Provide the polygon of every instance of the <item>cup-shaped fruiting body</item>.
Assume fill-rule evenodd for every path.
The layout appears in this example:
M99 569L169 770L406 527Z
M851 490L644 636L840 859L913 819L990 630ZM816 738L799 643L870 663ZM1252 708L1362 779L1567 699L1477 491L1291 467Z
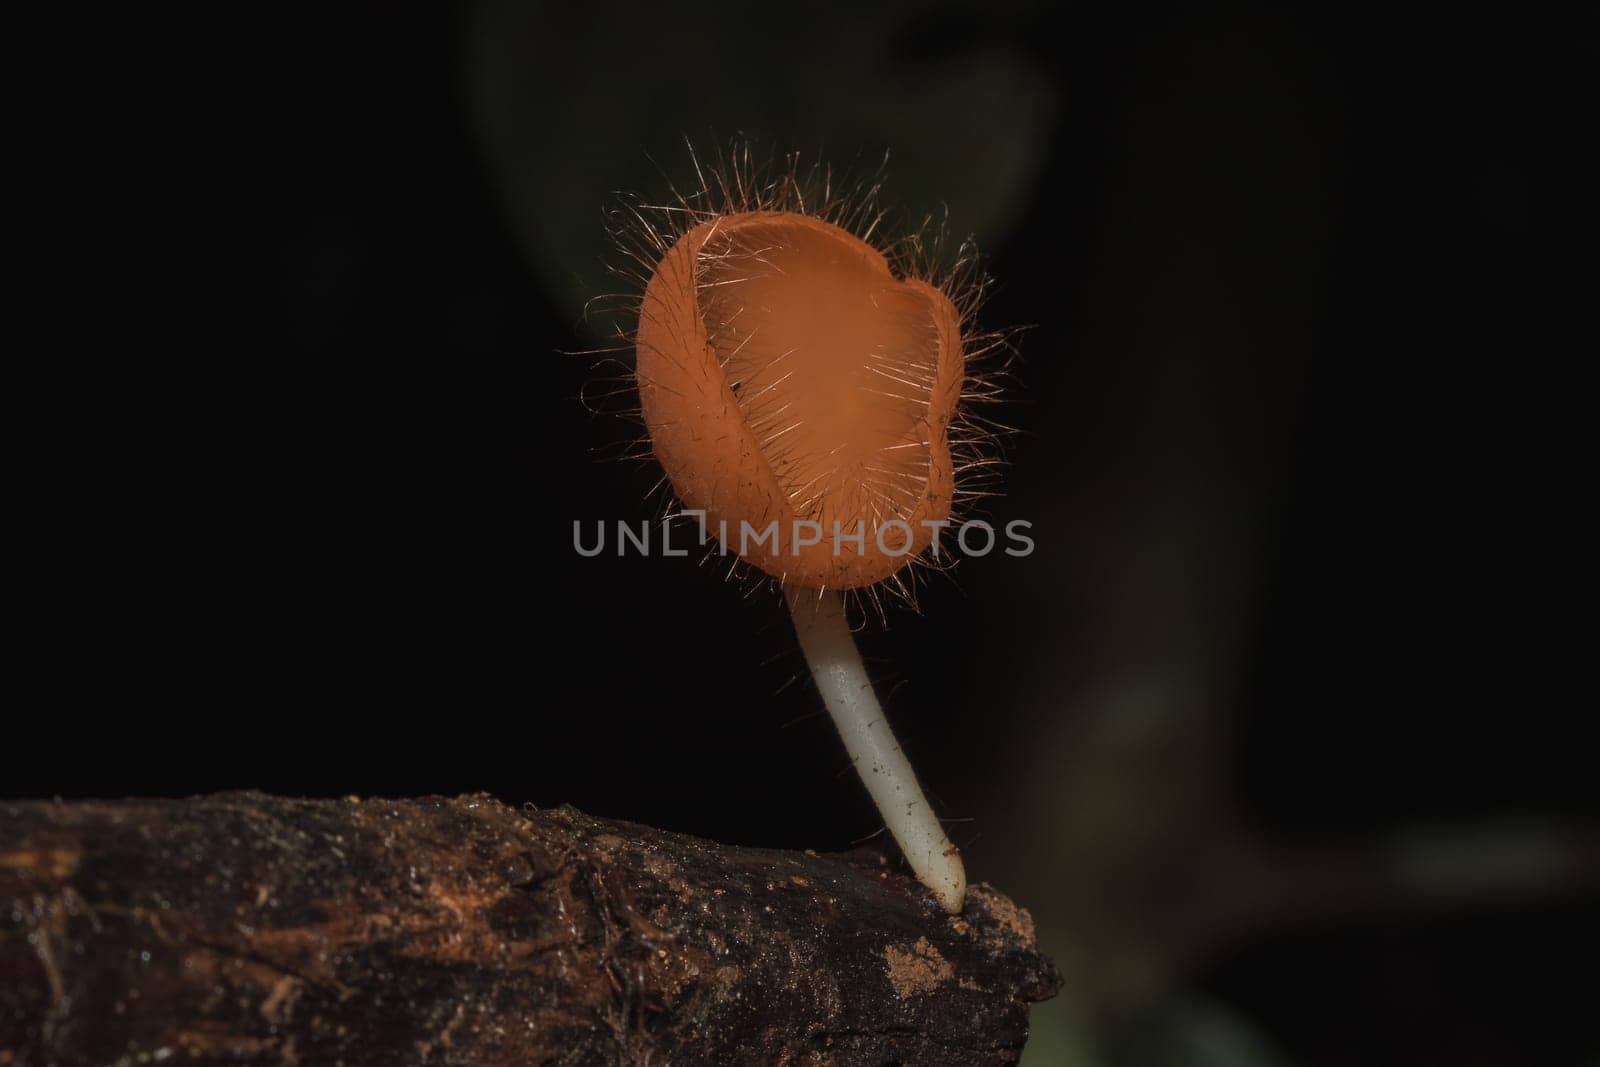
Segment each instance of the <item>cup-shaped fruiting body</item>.
M772 576L805 588L861 588L884 580L926 550L950 514L954 485L948 430L960 398L964 369L960 316L947 295L926 281L896 277L884 256L863 239L827 221L797 212L758 210L725 215L690 228L659 261L644 292L636 341L638 383L652 447L685 509L704 511L707 529L730 551Z

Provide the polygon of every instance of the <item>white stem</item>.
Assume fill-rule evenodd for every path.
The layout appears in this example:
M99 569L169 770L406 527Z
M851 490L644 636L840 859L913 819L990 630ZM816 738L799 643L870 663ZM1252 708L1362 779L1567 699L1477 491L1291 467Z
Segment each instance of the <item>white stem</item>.
M857 771L917 878L932 891L945 910L953 914L961 912L966 894L966 876L958 849L951 843L925 797L902 750L892 734L865 671L845 615L842 596L836 592L818 594L815 590L791 589L786 592L795 628L814 680Z

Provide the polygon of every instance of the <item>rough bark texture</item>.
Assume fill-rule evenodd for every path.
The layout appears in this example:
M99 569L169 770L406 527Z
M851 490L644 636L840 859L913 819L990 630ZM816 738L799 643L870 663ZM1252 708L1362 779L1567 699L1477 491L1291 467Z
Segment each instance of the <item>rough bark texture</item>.
M180 1062L326 1064L989 1064L1015 1061L1027 1036L1028 1004L1054 994L1060 978L1036 949L1029 915L986 885L974 888L962 917L946 917L922 889L868 851L839 856L734 848L564 809L517 811L484 796L406 800L303 800L241 792L187 800L0 804L0 1065Z

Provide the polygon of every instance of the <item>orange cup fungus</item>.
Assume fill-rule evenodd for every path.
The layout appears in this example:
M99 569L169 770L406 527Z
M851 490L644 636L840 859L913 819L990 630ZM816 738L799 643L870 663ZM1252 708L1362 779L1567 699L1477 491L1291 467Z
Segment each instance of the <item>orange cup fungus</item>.
M652 447L684 508L704 511L706 527L748 562L786 583L808 588L860 589L888 578L929 547L951 513L955 482L948 431L960 400L965 370L960 313L943 291L923 280L896 277L884 255L850 231L812 215L786 210L750 210L721 215L688 228L656 263L643 295L635 344L637 379Z

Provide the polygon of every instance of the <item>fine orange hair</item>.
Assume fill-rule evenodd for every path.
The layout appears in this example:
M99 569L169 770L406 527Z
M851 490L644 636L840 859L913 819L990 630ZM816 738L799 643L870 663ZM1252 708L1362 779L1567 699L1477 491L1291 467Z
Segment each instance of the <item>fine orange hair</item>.
M972 323L986 286L969 243L943 268L928 223L897 240L883 241L875 180L838 193L826 168L801 169L796 155L762 168L744 144L705 160L692 154L698 185L659 204L630 201L619 212L615 233L643 290L633 335L634 375L649 446L683 508L704 513L707 528L726 552L787 586L875 593L882 584L911 599L910 564L940 565L939 530L956 519L961 499L984 496L983 484L994 468L995 424L975 414L974 405L993 397L1005 372L988 358L1011 351L1007 334L979 332ZM758 536L775 522L776 540Z

